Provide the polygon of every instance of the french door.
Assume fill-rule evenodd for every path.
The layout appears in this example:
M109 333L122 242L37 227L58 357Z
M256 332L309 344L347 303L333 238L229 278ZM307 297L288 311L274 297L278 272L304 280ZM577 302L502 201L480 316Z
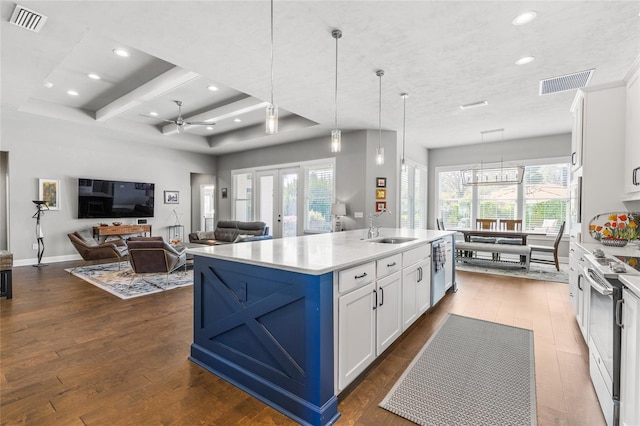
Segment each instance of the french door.
M294 236L302 234L302 225L298 214L301 197L300 168L262 170L256 173L257 197L256 196L257 219L264 222L269 226L270 234L275 238Z

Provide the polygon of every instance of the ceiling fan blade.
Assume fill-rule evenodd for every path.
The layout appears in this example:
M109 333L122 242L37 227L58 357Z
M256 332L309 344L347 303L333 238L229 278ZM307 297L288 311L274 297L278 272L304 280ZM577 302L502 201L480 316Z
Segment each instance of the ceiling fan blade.
M216 124L217 123L211 122L191 122L185 121L184 124L187 125L199 125L212 126Z
M168 123L175 123L175 121L174 120L170 120L162 119L157 117L140 114L137 114L140 116L151 119L159 121L167 122Z

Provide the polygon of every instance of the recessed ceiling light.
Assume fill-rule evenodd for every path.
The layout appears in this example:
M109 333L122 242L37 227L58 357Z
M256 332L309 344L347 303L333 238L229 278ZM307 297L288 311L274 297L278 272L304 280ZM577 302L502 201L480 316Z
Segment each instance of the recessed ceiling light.
M94 73L91 73L87 74L87 77L94 80L100 80L101 78L100 76Z
M524 65L533 62L535 59L535 57L531 56L526 56L519 59L514 63L517 65Z
M158 116L158 113L154 111L152 111L148 113L150 114L148 115L154 116Z
M73 90L68 90L67 93L68 95L73 96L77 96L80 94L77 91Z
M219 90L218 87L217 87L213 85L210 85L206 88L210 91L217 91Z
M461 107L459 108L463 110L467 109L484 106L488 105L488 102L485 100L482 101L459 106Z
M215 128L212 126L208 126L207 125L206 130L212 130Z
M43 83L43 86L47 88L51 88L55 85L51 82L48 81Z
M537 15L535 11L529 11L521 14L517 16L513 19L512 23L517 26L526 24L532 21L536 18Z
M114 49L113 52L117 55L121 57L129 57L129 52L123 49L117 48L119 49Z
M234 122L239 123L243 120L240 120L242 119L236 118L235 117Z

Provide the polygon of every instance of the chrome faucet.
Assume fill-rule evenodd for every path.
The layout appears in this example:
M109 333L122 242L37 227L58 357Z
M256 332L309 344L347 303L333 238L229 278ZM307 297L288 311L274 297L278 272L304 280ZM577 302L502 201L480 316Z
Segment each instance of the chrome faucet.
M367 239L379 237L379 226L374 226L373 221L374 217L378 217L385 213L391 214L390 210L387 209L383 207L382 210L374 214L373 213L369 213L368 217L369 223L369 227L367 235Z

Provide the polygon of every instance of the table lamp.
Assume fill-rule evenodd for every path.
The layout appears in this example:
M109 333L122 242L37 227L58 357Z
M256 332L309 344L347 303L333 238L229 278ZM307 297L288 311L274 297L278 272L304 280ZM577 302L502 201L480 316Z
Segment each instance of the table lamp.
M335 216L335 221L334 232L343 230L341 226L341 224L340 217L346 215L346 204L337 202L332 204L331 210L331 214Z

